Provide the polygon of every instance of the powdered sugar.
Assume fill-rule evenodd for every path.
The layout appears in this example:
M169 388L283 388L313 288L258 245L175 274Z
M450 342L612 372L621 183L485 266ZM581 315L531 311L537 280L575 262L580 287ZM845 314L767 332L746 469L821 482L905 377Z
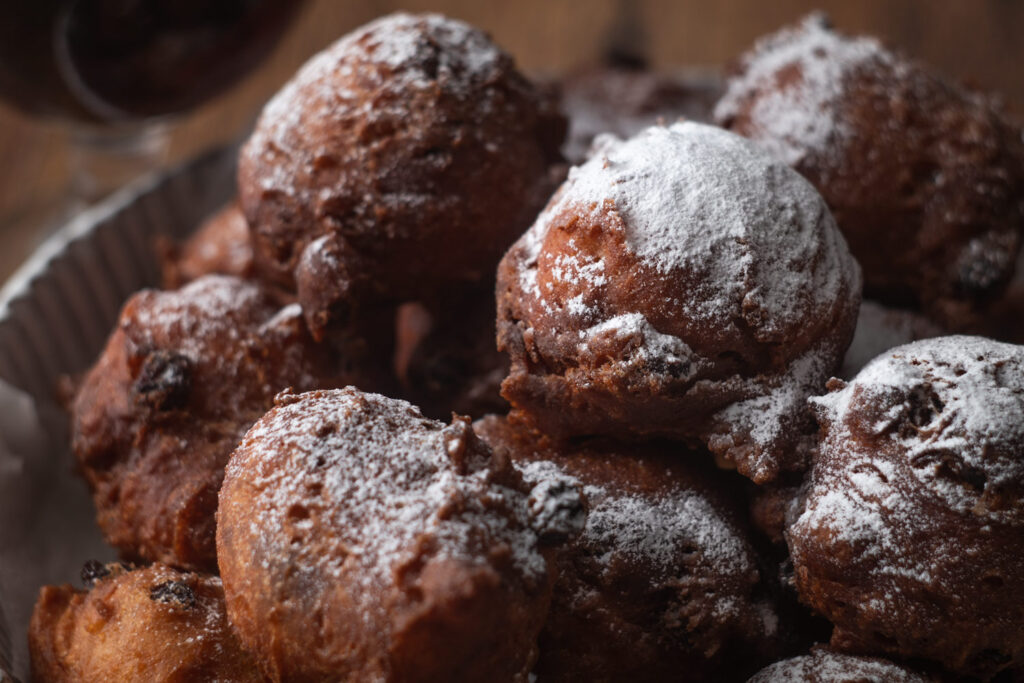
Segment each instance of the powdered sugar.
M425 418L409 403L348 389L306 395L276 408L251 429L228 469L233 470L284 457L288 460L264 469L249 484L257 491L251 533L269 535L269 547L281 546L285 529L293 529L296 505L305 510L303 520L316 519L342 551L307 558L311 569L322 578L357 575L386 586L394 570L422 552L429 538L432 559L451 559L471 564L486 563L494 547L506 546L518 571L535 580L547 570L529 526L526 495L491 483L486 462L459 474L448 451L462 448L459 422L449 427ZM361 569L355 572L345 570L352 562ZM353 599L373 599L352 591Z
M260 288L253 283L229 276L207 275L194 281L179 290L171 292L148 292L141 295L146 298L130 308L132 315L121 322L139 334L147 334L156 329L163 333L169 331L178 346L177 350L194 362L202 360L212 340L241 339L240 321L264 311L270 317L273 310Z
M919 481L956 512L1006 521L1024 516L1020 506L992 507L993 497L1003 490L1014 490L1024 479L1024 460L1019 456L1024 445L1024 348L978 337L952 336L922 340L893 349L866 366L846 388L814 400L837 430L850 430L849 422L871 409L880 416L873 430L891 441Z
M361 43L374 61L385 64L394 71L410 69L412 78L425 85L438 78L467 77L479 80L486 79L503 54L481 31L463 22L433 13L418 15L396 13L367 24L358 32L341 40ZM432 54L436 49L439 58L435 73L428 73L424 54Z
M584 212L616 212L624 221L626 244L646 266L661 274L687 272L695 285L686 297L693 318L720 325L739 312L764 340L776 339L811 316L831 308L844 287L857 280L856 269L823 201L807 181L749 141L715 127L686 122L667 127L655 126L626 141L606 137L594 157L571 171L568 182L525 239L528 254L523 265L524 284L536 285L536 275L529 272L547 232L546 222L568 206Z
M816 650L810 654L778 662L766 668L751 678L749 683L805 683L809 681L834 682L856 681L860 683L927 683L932 680L886 660L842 654L826 650Z
M928 524L913 503L897 489L897 471L890 463L864 458L850 463L840 472L833 472L831 483L810 497L806 507L792 528L794 534L812 533L828 528L833 536L832 543L843 546L860 561L872 561L878 576L900 577L924 584L933 582L933 571L927 560L919 562L903 551L908 525ZM893 596L886 596L883 601L891 601Z
M641 313L631 313L614 317L580 332L581 341L579 345L579 352L585 355L593 352L594 342L604 336L608 335L621 339L631 338L632 342L626 355L617 361L627 366L654 362L673 376L685 379L696 375L699 369L703 368L708 364L695 354L687 344L677 337L658 332Z
M556 257L551 273L554 280L564 282L585 282L591 287L598 287L607 283L607 278L605 274L605 265L603 260L584 260L577 254L560 254ZM572 239L569 244L572 246Z
M999 617L1002 601L1020 593L1016 586L1003 585L1017 576L1019 565L1018 534L1024 515L1019 494L1024 478L1024 348L977 337L955 336L923 340L894 348L865 367L849 385L836 380L829 395L811 400L823 431L800 514L787 533L800 597L835 623L840 642L847 639L877 642L880 651L904 652L958 666L957 635L948 640L949 622L972 624ZM975 653L999 646L985 636L979 641L968 641L963 651ZM907 623L916 624L912 634L906 630Z
M772 467L769 447L783 437L786 431L797 431L798 425L793 422L795 417L803 414L803 407L808 396L820 390L829 369L822 350L816 346L792 361L788 373L763 387L763 380L736 377L725 381L737 385L745 385L752 398L734 403L716 414L715 419L731 426L729 435L714 435L709 442L714 449L719 439L732 440L734 434L746 434L750 441L757 445L759 454L751 465L753 471L768 471Z
M596 434L629 432L701 438L721 457L734 460L742 473L764 482L783 469L798 469L804 458L794 443L806 416L805 398L820 391L841 357L861 288L860 272L821 197L800 175L747 140L712 126L682 123L651 128L626 141L605 136L593 158L574 170L534 224L505 257L516 268L509 283L504 265L498 278L512 289L504 296L534 359L526 373L541 373L535 355L545 355L583 402L606 391L637 393L637 400L676 405L690 413L677 424L658 419L604 427L597 418L577 429ZM505 383L516 407L532 413L527 394L514 396L520 369L514 357L512 376ZM685 420L704 405L703 395L718 404L700 426L686 427Z
M494 44L485 33L465 23L436 14L413 14L399 12L378 19L352 31L310 59L265 106L257 126L242 152L243 156L260 157L259 189L295 197L312 193L298 179L313 173L317 157L322 154L345 153L349 150L323 149L323 143L314 139L325 128L346 129L365 122L372 124L380 111L393 115L407 107L411 92L443 93L464 100L474 97L482 110L491 105L484 90L497 71L511 63L511 58ZM430 201L428 197L402 196L402 202ZM304 198L314 204L325 196Z
M583 488L589 508L585 529L577 543L604 565L625 559L650 568L649 579L652 585L659 585L678 571L685 557L695 552L713 574L720 577L746 575L755 569L750 550L738 531L711 502L697 491L674 487L666 491L643 494L581 482L551 459L516 463L531 486L552 479L566 479Z
M310 98L329 105L333 117L362 104L360 94L343 86L357 75L363 79L377 78L390 89L439 87L458 95L467 96L475 86L486 82L507 56L482 32L463 22L435 14L416 15L400 12L376 20L343 37L310 59L296 74L266 105L250 144L255 149L294 149L296 137L302 135L302 112L313 108ZM274 178L266 178L265 183L276 188L289 185Z
M590 510L585 537L587 542L606 549L605 562L617 553L651 564L659 570L668 571L675 568L688 543L696 546L701 556L721 575L743 573L752 570L746 548L735 532L707 500L693 493L666 496L656 500L645 500L637 496L609 497L607 491L601 487L587 486L584 491L590 501L601 500Z
M781 31L758 42L751 53L743 58L740 75L730 80L725 93L714 110L715 119L721 122L743 114L745 106L752 106L744 121L747 135L759 141L771 153L790 164L797 164L809 153L821 153L850 132L836 115L837 102L842 95L849 75L859 69L874 65L896 66L891 56L874 38L845 38L831 31L822 14L811 14L797 27Z

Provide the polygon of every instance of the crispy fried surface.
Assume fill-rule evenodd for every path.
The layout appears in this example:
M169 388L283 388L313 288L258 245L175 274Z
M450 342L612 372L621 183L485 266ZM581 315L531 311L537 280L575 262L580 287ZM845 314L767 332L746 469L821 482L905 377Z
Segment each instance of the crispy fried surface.
M516 412L549 436L606 435L618 438L665 437L708 446L720 458L759 484L777 478L782 471L800 471L806 464L800 436L813 429L803 400L820 391L839 363L853 333L859 304L860 274L820 197L803 178L744 139L706 125L686 123L650 128L626 141L608 140L604 149L574 171L535 223L508 251L497 269L498 345L510 356L511 368L501 390Z
M159 561L185 568L215 571L214 516L223 469L232 450L250 425L271 406L274 394L291 386L297 390L342 385L355 378L329 352L311 341L296 305L279 310L272 296L257 285L226 276L207 276L175 292L142 291L129 300L101 357L84 379L72 406L73 449L82 472L93 491L99 523L108 541L129 558Z
M893 349L868 365L848 384L835 380L828 395L813 400L823 431L800 513L786 532L800 599L835 624L830 645L841 651L933 660L954 673L988 679L1004 669L1020 668L1024 658L1024 576L1020 571L1024 535L1024 348L976 337L958 336L922 340Z
M254 426L231 459L221 493L217 532L219 558L230 617L244 643L256 656L264 673L273 680L312 681L327 677L348 680L511 680L525 677L535 657L536 641L550 597L551 575L546 553L532 528L523 486L508 460L493 455L462 419L449 425L426 419L408 403L348 388L286 397Z
M950 330L976 329L978 313L1004 289L1011 276L1024 222L1024 144L1019 126L1010 122L994 99L947 82L924 65L887 50L873 39L848 37L835 33L815 15L796 26L763 39L743 60L715 114L720 124L758 141L794 165L821 192L865 273L865 296L889 305L919 307Z
M534 671L542 681L620 680L659 681L677 678L684 672L686 680L733 680L777 654L777 617L765 594L754 553L737 505L722 477L710 467L689 465L680 445L664 444L639 446L594 439L577 445L556 444L520 424L491 415L474 423L474 430L497 452L509 455L530 486L576 486L583 490L587 511L585 526L560 557L552 604L540 641L540 657Z
M69 585L42 587L28 633L34 680L50 682L104 681L185 683L195 681L256 682L262 680L252 658L243 651L227 622L222 585L217 577L176 571L162 564L132 571L121 565L88 564L83 575L90 587L80 591Z
M348 35L307 63L266 108L240 158L239 183L241 205L253 231L257 267L268 277L296 289L315 335L331 324L346 324L353 306L416 300L425 292L487 281L504 248L526 227L553 188L548 166L560 160L559 149L566 123L548 100L516 70L512 59L478 30L438 15L388 15Z

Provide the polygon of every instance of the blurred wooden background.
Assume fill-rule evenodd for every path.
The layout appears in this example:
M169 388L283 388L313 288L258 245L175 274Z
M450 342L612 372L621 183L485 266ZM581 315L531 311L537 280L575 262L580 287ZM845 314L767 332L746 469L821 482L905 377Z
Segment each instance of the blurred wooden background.
M817 8L827 11L842 31L875 34L908 53L933 64L946 73L1003 94L1014 112L1024 113L1024 39L1024 0L714 0L635 0L631 8L643 21L649 57L654 65L721 65L736 56L758 37ZM169 163L180 161L218 143L241 136L267 98L312 54L349 30L377 16L397 9L442 11L488 30L529 71L564 71L597 60L625 3L618 0L519 0L515 2L487 3L474 0L415 0L407 3L376 0L312 0L271 58L240 85L198 111L182 118L173 134ZM0 278L4 278L39 238L30 221L25 220L58 201L66 181L66 139L59 125L29 119L0 104L0 249ZM19 229L2 228L20 213Z

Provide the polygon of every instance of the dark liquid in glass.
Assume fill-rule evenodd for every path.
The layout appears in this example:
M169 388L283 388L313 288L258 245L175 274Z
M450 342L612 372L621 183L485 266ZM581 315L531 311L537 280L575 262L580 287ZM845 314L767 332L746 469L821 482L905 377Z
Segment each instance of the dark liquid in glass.
M284 32L302 4L302 0L3 0L0 22L0 97L30 113L94 123L141 119L189 110L226 89L266 56Z

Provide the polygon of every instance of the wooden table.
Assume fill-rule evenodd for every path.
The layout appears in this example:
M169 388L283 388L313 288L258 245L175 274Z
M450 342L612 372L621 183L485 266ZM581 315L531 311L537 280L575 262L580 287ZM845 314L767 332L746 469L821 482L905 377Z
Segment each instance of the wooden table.
M640 0L632 3L615 0L520 0L502 3L483 3L472 0L389 2L381 0L312 0L272 57L244 83L214 102L180 120L172 136L168 162L174 163L210 146L240 136L269 96L313 53L356 26L399 7L414 11L439 10L485 28L529 70L563 71L598 59L614 24L623 12L634 11L644 29L650 57L654 65L720 65L737 55L757 37L794 20L816 7L826 10L842 30L875 34L956 77L969 78L984 88L1002 92L1016 111L1024 111L1024 80L1019 73L1024 61L1024 3L1013 0L772 0L676 0ZM58 201L66 185L67 141L59 125L27 119L0 106L0 158L5 162L0 181L0 279L4 279L41 237L37 218Z

